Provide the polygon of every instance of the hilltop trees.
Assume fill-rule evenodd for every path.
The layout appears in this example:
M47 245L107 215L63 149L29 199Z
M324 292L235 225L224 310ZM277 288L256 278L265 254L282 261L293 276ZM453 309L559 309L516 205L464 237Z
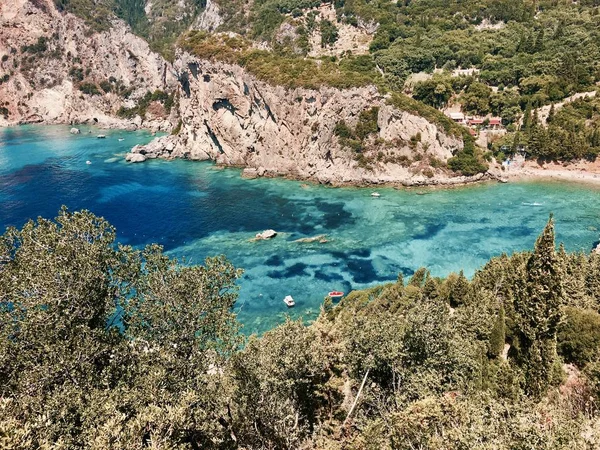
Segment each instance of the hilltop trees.
M96 445L103 448L114 438L113 445L130 449L134 440L168 439L201 441L215 439L224 431L217 421L224 407L220 402L220 383L209 374L220 370L238 345L237 325L231 310L236 297L233 284L239 273L222 258L208 259L204 267L183 267L163 255L159 246L152 246L142 251L115 245L115 230L105 221L85 211L74 213L63 210L55 221L43 219L28 222L21 230L9 229L0 241L0 408L0 436L10 431L9 448L41 447L59 444L69 448L81 447L99 439ZM166 436L166 429L178 420L179 437ZM103 431L94 429L102 424L108 427Z

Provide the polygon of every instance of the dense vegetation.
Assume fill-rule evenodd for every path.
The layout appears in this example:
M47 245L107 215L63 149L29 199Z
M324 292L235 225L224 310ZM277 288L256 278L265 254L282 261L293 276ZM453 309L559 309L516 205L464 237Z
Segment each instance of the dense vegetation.
M568 161L582 159L594 160L600 152L600 98L593 97L580 99L555 108L553 104L546 119L540 118L536 111L527 110L525 120L520 130L511 132L498 141L494 143L492 147L498 159L502 159L506 155L521 151L530 157L545 161L556 160Z
M145 0L54 0L55 4L60 11L69 11L84 19L91 28L96 31L104 31L110 28L112 19L118 17L124 20L132 27L133 31L146 39L154 50L159 52L168 58L173 58L173 44L179 35L188 28L197 15L205 5L206 0L186 0L175 2L168 0L155 0L151 2L151 7L149 15L145 10L146 4Z
M55 221L40 219L27 223L21 230L9 229L0 240L0 447L5 448L178 448L317 448L321 449L406 448L449 449L592 448L600 437L600 420L597 407L600 400L600 255L569 254L555 249L552 219L539 237L533 251L494 258L469 281L460 272L443 279L433 278L426 269L419 269L406 284L400 275L398 281L348 295L337 307L326 299L319 317L311 326L290 320L259 338L243 339L231 309L235 300L235 279L241 274L222 258L208 259L204 266L184 266L164 256L157 245L140 251L116 244L114 228L88 212L71 213L63 210Z

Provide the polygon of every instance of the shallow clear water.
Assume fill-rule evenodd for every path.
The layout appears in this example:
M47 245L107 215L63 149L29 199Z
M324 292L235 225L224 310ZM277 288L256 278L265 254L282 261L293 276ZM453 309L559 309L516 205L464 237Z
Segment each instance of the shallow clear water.
M468 276L493 256L531 248L551 212L555 212L557 236L569 250L588 251L599 236L600 190L587 186L560 183L536 182L482 185L450 190L409 190L377 189L381 198L371 198L372 189L334 188L279 179L242 180L237 169L218 170L209 163L152 160L142 164L127 164L122 157L133 145L147 142L152 138L145 132L102 131L108 139L95 139L99 131L72 136L67 126L0 129L0 227L21 226L29 217L54 217L63 203L71 209L85 208L108 219L118 229L119 241L139 246L154 242L162 243L169 254L200 264L207 255L224 254L237 266L245 269L237 309L247 332L261 332L284 319L286 313L307 318L315 316L325 295L332 289L346 291L396 279L398 271L408 275L422 265L439 277L462 268ZM253 235L270 227L281 233L271 241L252 242ZM326 234L328 243L297 243L296 239ZM289 311L282 300L288 293L294 296L298 305Z

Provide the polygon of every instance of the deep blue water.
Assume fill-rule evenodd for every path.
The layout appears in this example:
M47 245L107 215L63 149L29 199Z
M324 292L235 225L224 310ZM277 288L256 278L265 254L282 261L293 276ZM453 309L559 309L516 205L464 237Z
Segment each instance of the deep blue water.
M62 204L73 210L86 208L110 221L117 229L120 242L141 246L155 242L162 244L170 255L183 258L192 263L201 263L207 255L224 254L237 266L245 269L237 309L246 332L261 332L284 319L286 313L307 318L315 316L326 293L334 289L346 291L396 279L399 271L408 276L420 266L426 266L438 277L463 268L468 276L493 256L531 248L551 212L555 212L557 236L569 250L588 251L599 236L600 190L590 186L543 182L488 184L449 190L408 190L378 189L380 199L369 196L373 189L333 188L291 181L267 179L245 180L236 169L219 170L209 163L153 160L142 164L125 163L123 156L134 144L149 142L151 136L144 132L102 131L108 139L96 139L99 130L74 136L69 134L69 126L0 128L0 229L10 225L20 227L29 217L55 217ZM280 233L271 241L252 242L253 235L271 227ZM328 243L297 243L296 239L326 234ZM289 311L281 300L290 293L298 305Z

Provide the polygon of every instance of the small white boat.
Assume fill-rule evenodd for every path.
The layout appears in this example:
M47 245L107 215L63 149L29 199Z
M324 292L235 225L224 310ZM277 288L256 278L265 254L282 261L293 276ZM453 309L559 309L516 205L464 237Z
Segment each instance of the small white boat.
M89 160L87 160L86 163L87 165L91 165L93 163Z
M102 134L101 134L97 135L98 140L99 139L103 139L106 138L106 135Z
M375 192L371 193L371 196L377 198L381 196L378 192Z
M118 141L120 142L124 141L124 138L119 138Z
M291 295L288 295L284 298L283 302L289 307L291 307L295 306L295 302L292 296Z

